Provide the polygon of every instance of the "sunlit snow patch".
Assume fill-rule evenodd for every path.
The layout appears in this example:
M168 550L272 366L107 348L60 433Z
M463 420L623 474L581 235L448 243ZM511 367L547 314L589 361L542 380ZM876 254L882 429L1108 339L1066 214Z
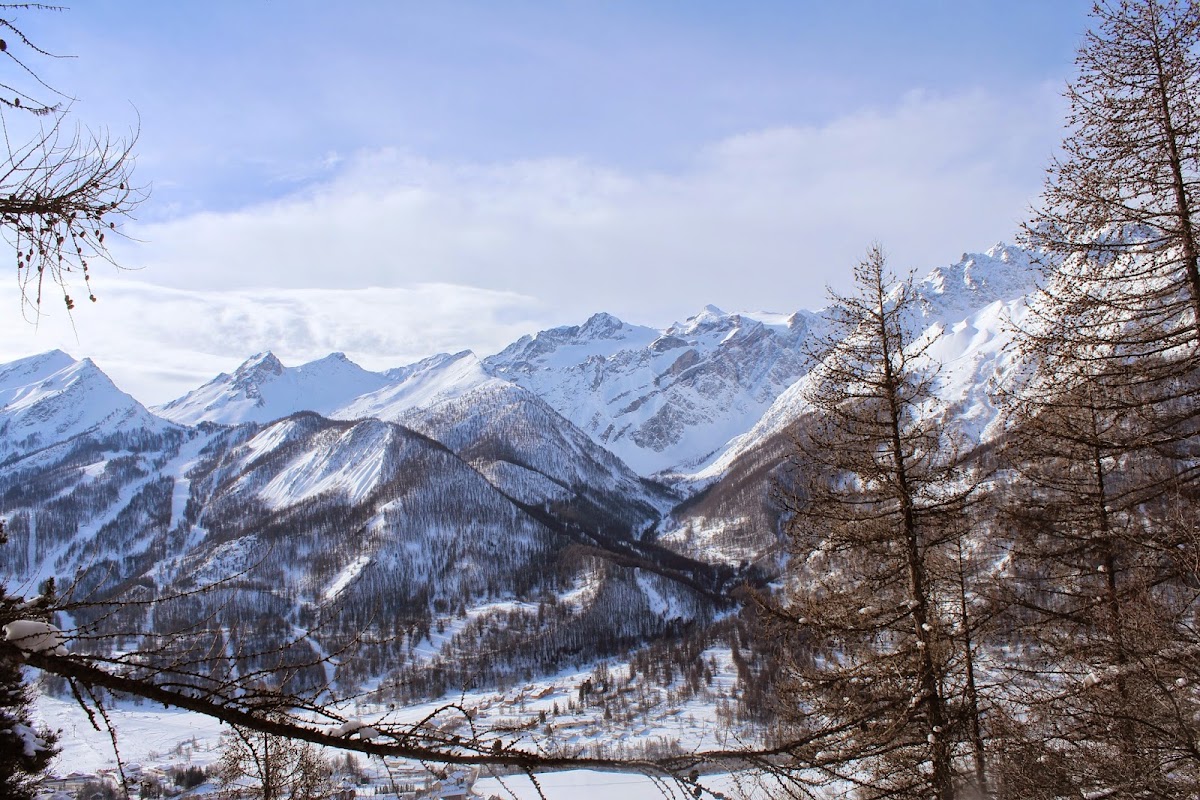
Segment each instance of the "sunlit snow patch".
M370 556L363 554L345 567L326 591L323 596L324 602L328 603L337 598L340 594L361 572L371 561Z

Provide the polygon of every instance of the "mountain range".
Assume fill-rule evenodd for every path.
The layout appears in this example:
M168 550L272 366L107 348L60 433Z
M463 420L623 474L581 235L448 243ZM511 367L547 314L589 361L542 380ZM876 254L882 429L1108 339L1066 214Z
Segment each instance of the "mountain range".
M722 589L735 579L769 576L780 513L770 499L771 475L787 457L790 427L804 414L804 379L828 346L830 310L789 314L727 313L712 305L660 331L597 313L582 324L526 335L494 355L442 354L384 372L368 372L339 353L292 368L263 352L174 401L149 409L119 389L93 364L56 351L0 365L0 510L10 538L0 561L15 582L31 588L50 576L81 598L170 597L209 584L214 590L189 597L179 615L81 608L74 621L79 627L115 623L162 636L205 618L204 635L232 647L296 661L338 651L372 631L362 656L339 666L336 678L345 687L387 684L417 696L477 682L518 679L624 649L720 617ZM930 272L915 283L919 311L906 324L932 344L926 353L939 364L937 391L950 423L968 440L985 441L1000 424L988 388L1011 370L1010 322L1023 314L1036 276L1029 252L999 245Z

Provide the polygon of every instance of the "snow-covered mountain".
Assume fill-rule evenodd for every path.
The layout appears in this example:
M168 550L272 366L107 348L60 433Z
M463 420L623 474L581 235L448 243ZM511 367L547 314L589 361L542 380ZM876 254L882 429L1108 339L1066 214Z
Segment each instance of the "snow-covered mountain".
M784 431L804 410L800 397L804 376L812 364L808 344L825 329L824 313L798 312L791 315L728 314L711 305L693 317L662 330L627 324L608 314L596 314L583 324L530 334L482 361L469 351L438 355L381 374L364 370L339 353L297 367L285 367L269 352L252 357L237 369L154 411L176 424L270 422L305 410L341 420L376 419L409 425L457 449L464 446L462 430L479 434L498 419L517 419L506 433L511 441L560 443L543 454L525 453L525 460L556 460L555 472L565 475L579 452L579 430L605 452L588 454L589 463L618 459L640 475L671 474L675 479L709 484L746 452ZM941 394L967 437L979 437L994 417L986 388L991 377L1007 368L1008 321L1022 313L1035 270L1026 251L1001 244L982 254L965 254L958 263L933 269L915 285L920 302L913 330L940 337L929 353L941 363ZM66 438L99 425L154 428L161 423L116 388L89 361L77 362L58 351L17 361L0 370L1 454Z
M263 353L180 398L155 409L158 415L177 424L271 422L305 410L340 420L376 419L410 425L435 438L462 438L456 430L481 430L483 417L521 416L539 402L548 407L511 428L513 436L529 443L539 436L577 443L575 432L565 435L550 409L641 476L664 474L710 482L743 453L781 431L804 410L798 398L811 361L808 344L825 329L824 313L798 312L790 315L728 314L711 305L693 317L662 330L628 324L608 314L596 314L581 325L557 328L526 336L482 361L469 351L438 355L381 374L364 370L339 353L297 367L285 367L272 353ZM933 269L916 284L919 312L913 330L941 336L929 354L941 362L941 393L969 436L980 436L994 415L987 397L987 381L1005 366L1008 320L1023 311L1022 299L1033 285L1034 269L1025 250L1001 244L982 254L965 254L958 263ZM18 442L60 440L120 416L153 426L153 416L115 388L89 361L77 362L58 351L17 361L0 371L0 423L8 426L0 447L17 448ZM86 402L79 400L85 373L106 387ZM60 403L66 415L47 426L53 402ZM54 400L71 386L73 400Z
M182 397L153 409L160 416L180 424L194 424L205 421L229 424L244 422L266 423L305 410L327 415L358 397L386 386L389 382L388 377L362 369L340 352L296 367L285 367L270 351L250 357L231 375L222 373L208 383Z
M919 314L908 322L914 339L935 339L926 356L937 365L937 393L951 418L965 437L979 441L998 414L988 394L994 380L1011 367L1016 357L1010 346L1014 324L1024 314L1027 296L1035 286L1036 270L1027 252L1001 243L982 254L966 254L955 264L934 269L915 285ZM809 410L803 399L805 383L803 377L778 396L767 411L745 433L732 439L719 457L691 475L703 483L720 477L734 462L785 432L790 425Z
M937 322L950 326L971 316L995 302L1008 302L1028 295L1034 288L1039 269L1029 251L1003 243L998 243L983 253L964 253L957 263L934 268L917 283L916 290L921 302L922 315L927 325Z
M119 390L105 374L89 359L77 361L62 351L56 350L0 366L0 461L90 432L114 433L135 431L160 432L169 425L149 412L131 396Z
M184 620L207 620L202 636L216 636L242 652L292 652L300 660L368 638L373 642L361 658L348 660L336 678L347 687L397 671L413 693L444 691L447 673L423 667L432 661L497 675L559 668L559 658L608 655L618 643L661 634L677 619L650 611L668 599L674 614L704 615L706 603L684 586L606 569L592 555L613 548L625 559L654 557L654 546L637 541L673 499L666 491L649 484L522 388L488 378L496 394L473 397L474 404L443 404L422 422L454 447L402 425L371 418L341 421L302 411L271 423L180 427L146 415L161 432L87 430L38 450L15 452L0 475L0 515L7 520L6 577L28 587L52 575L93 601L135 590L142 599L212 586L202 595L159 608L146 630L165 632ZM429 633L468 613L487 620L493 646L480 653L475 639ZM548 613L557 621L554 635L531 638L526 631ZM320 615L321 629L289 644L293 630L305 630ZM558 594L582 588L567 605L558 605ZM77 624L95 622L85 608L74 617ZM688 577L707 572L698 562ZM47 431L62 429L46 416ZM295 680L324 680L323 673Z
M916 311L906 324L914 337L936 371L935 391L948 426L958 432L964 442L984 442L1001 431L1001 419L992 397L996 383L1011 374L1019 358L1011 344L1014 329L1026 312L1027 302L1035 283L1036 269L1025 252L1000 244L983 254L965 254L959 262L936 269L915 283ZM783 392L752 427L729 442L717 458L687 476L683 484L694 493L662 523L662 541L681 551L731 563L762 558L771 559L782 510L772 502L768 488L779 480L794 446L791 439L792 427L811 409L804 400L807 374Z
M662 330L626 324L608 314L596 314L582 325L558 328L523 337L501 352L480 361L473 353L442 354L380 374L362 370L339 353L298 367L285 367L270 353L255 355L230 375L222 374L201 388L154 410L179 424L267 422L304 410L339 419L376 418L398 422L495 381L519 385L542 400L641 475L684 471L713 456L730 438L745 431L809 365L802 346L814 327L823 324L820 315L800 311L792 315L728 314L711 305L693 317Z
M347 684L380 678L385 664L405 663L404 680L420 684L430 672L411 660L414 647L449 670L477 646L449 635L432 644L429 624L494 613L487 652L523 654L503 669L550 668L562 652L597 654L709 613L703 595L760 559L769 563L780 511L770 503L771 474L786 458L789 428L807 410L801 398L813 343L828 331L826 313L729 314L711 306L683 322L658 331L598 313L582 325L539 332L482 361L470 352L438 355L382 374L366 371L339 354L290 368L267 352L152 413L114 386L95 365L54 351L0 367L0 512L11 538L4 563L22 581L67 574L90 592L168 592L242 573L253 574L199 609L241 629L292 630L335 599L341 615L311 647L333 648L383 618L400 628L380 631L376 655L345 667ZM932 271L916 284L919 306L910 323L915 334L938 338L927 352L940 366L938 390L953 424L972 440L988 436L996 418L987 384L1012 368L1009 322L1021 315L1035 274L1026 252L999 246ZM553 643L532 635L534 618L556 618Z
M608 314L597 314L581 326L558 328L525 337L483 362L491 374L511 380L532 391L643 475L694 467L755 422L777 396L807 370L810 363L802 348L813 324L820 324L820 316L801 311L791 316L728 314L711 305L695 316L661 331L626 324Z
M530 391L494 377L481 382L468 391L407 412L399 421L446 445L483 472L497 488L521 502L531 505L585 500L598 509L615 509L614 498L622 498L624 503L644 510L640 519L628 518L627 523L645 528L680 499L665 488L640 477L611 452L602 447Z

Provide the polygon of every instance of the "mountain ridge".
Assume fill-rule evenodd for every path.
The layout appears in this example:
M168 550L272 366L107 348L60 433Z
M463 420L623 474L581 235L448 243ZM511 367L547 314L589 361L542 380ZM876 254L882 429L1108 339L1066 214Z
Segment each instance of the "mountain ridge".
M413 363L380 372L367 371L339 352L289 368L269 351L250 357L231 374L223 373L179 398L148 410L176 424L270 422L300 411L311 411L333 419L376 418L395 421L470 392L490 381L508 382L530 391L641 475L688 481L708 475L763 420L781 416L771 408L801 380L812 363L813 342L821 337L829 309L779 314L756 312L728 313L711 304L686 319L661 329L629 324L606 312L598 312L579 325L557 327L525 335L493 355L480 358L470 351L437 354ZM1030 253L1002 242L982 253L965 253L957 263L935 267L914 284L920 298L920 328L949 330L994 301L1010 302L1031 288L1036 269ZM45 356L61 366L69 356L58 351Z

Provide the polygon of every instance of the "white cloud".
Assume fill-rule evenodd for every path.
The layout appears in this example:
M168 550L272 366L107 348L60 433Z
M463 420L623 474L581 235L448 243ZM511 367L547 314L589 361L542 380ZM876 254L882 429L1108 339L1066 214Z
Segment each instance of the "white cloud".
M889 108L863 110L818 126L773 128L729 138L685 159L686 169L636 173L571 159L539 158L496 164L435 163L388 149L327 158L328 176L280 200L225 213L207 212L142 226L131 232L141 243L118 253L123 264L148 266L144 273L96 273L100 304L77 311L78 340L61 318L46 320L35 336L14 314L0 315L0 360L59 346L77 356L91 355L123 386L149 403L173 398L259 350L271 349L290 364L341 350L370 368L396 366L436 352L470 348L487 355L522 334L553 325L579 322L595 311L608 311L635 323L665 325L711 302L730 310L790 311L824 305L824 286L847 287L850 268L874 239L882 241L896 270L924 270L1011 237L1040 188L1043 165L1057 144L1062 102L1049 86L1018 96L909 94Z
M420 284L408 288L233 290L174 290L113 276L96 283L100 300L95 305L84 303L70 318L54 304L35 328L12 313L0 315L0 363L57 347L79 358L89 356L122 388L147 404L161 403L193 389L223 371L231 371L249 355L270 349L289 366L341 351L366 368L379 370L407 364L433 353L474 349L482 355L494 352L537 325L543 312L529 297L445 284ZM15 291L0 292L0 305L13 310L19 302Z
M498 164L437 164L388 150L359 153L338 163L335 177L280 200L227 213L205 213L142 227L134 234L146 244L128 257L149 265L152 280L182 287L324 287L407 286L420 282L446 282L529 295L573 317L603 309L638 322L665 324L710 302L727 307L784 310L822 305L824 284L839 284L871 240L879 239L894 256L894 267L925 269L1012 235L1040 187L1043 165L1056 144L1061 108L1056 92L1041 88L1019 97L998 97L981 91L952 97L913 92L889 108L860 111L817 127L784 127L733 137L697 154L681 172L634 174L570 159L534 159Z

